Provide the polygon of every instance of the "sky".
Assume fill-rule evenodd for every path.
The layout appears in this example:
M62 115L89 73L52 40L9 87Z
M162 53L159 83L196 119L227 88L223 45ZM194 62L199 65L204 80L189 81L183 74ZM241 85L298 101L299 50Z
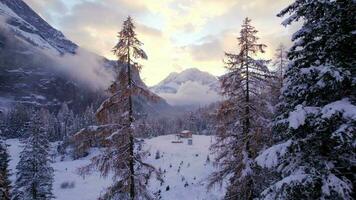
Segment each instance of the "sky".
M291 0L170 0L23 0L28 4L43 18L50 24L64 33L66 37L82 47L111 59L115 59L111 51L117 40L117 33L121 28L123 20L129 15L134 18L138 38L144 43L143 48L148 56L148 60L140 62L144 65L141 76L145 83L150 86L157 84L172 72L179 72L185 69L194 67L215 75L222 75L225 71L223 61L225 52L238 52L237 40L242 22L245 17L249 17L258 31L259 41L267 45L266 54L257 56L269 59L273 58L274 50L282 43L289 47L290 38L295 29L294 27L285 27L281 25L283 19L276 17L277 13L289 4Z

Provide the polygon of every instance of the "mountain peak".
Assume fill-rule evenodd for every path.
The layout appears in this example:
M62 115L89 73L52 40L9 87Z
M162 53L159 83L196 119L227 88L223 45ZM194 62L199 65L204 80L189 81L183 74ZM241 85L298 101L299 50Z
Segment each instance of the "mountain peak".
M202 104L206 104L211 103L217 101L220 97L218 93L219 89L219 83L217 77L207 72L202 71L196 68L188 68L179 73L175 72L170 73L165 79L155 86L151 87L151 90L155 93L166 99L170 103L174 105L185 105ZM200 96L199 100L196 98L197 94L201 95L206 96L205 101L201 101L201 96Z
M183 83L188 81L197 82L204 84L208 84L217 81L217 77L207 72L202 71L196 68L188 68L179 73L175 72L170 73L167 77L155 86L153 88L159 89L159 87L164 86L165 86L169 83L174 83L178 85L180 85Z

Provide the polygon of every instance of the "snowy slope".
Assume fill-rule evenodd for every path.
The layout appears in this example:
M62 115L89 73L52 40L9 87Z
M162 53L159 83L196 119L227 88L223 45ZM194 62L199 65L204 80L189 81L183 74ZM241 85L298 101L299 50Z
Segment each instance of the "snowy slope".
M78 47L77 45L70 41L59 31L53 28L29 7L26 3L21 0L0 0L0 97L0 110L13 105L15 102L27 105L41 106L45 106L51 109L58 108L62 102L70 102L74 106L81 109L92 102L98 92L93 91L75 78L70 77L65 69L69 68L73 66L77 67L75 62L61 62L59 55L73 56Z
M206 188L206 178L214 169L211 162L206 162L212 138L209 136L193 135L193 145L190 147L184 139L184 143L178 144L170 143L176 137L172 135L167 135L146 140L144 148L150 151L151 155L147 158L147 162L153 164L157 169L161 168L162 172L167 171L163 174L165 182L162 186L153 178L150 183L150 189L153 193L161 189L161 196L163 200L179 200L183 199L192 200L214 200L221 199L225 191L217 187L208 192ZM60 161L58 157L53 165L55 172L54 193L57 199L62 200L91 200L96 199L103 190L106 187L111 183L111 179L102 179L98 173L84 177L79 176L77 172L78 167L88 164L91 156L101 151L94 149L89 157L83 159L72 161ZM6 142L10 145L9 149L11 157L10 167L15 174L15 168L21 148L18 140L9 140ZM65 182L74 183L74 188L62 189L61 184ZM161 159L155 159L156 150L160 151ZM214 157L210 155L211 161ZM184 186L187 181L188 186ZM168 185L170 189L166 191ZM180 172L177 171L180 166ZM14 180L14 174L11 179ZM183 176L185 180L182 181Z
M173 72L166 78L158 84L149 89L154 92L168 101L171 105L202 105L207 104L218 101L220 99L219 90L219 83L217 77L214 76L206 72L201 71L195 68L190 68L179 73Z
M72 42L65 38L65 36L59 31L53 28L36 13L25 3L21 0L0 0L0 14L1 20L6 22L0 22L0 27L11 31L18 37L30 43L35 46L48 50L52 50L56 51L60 53L74 53L78 46Z

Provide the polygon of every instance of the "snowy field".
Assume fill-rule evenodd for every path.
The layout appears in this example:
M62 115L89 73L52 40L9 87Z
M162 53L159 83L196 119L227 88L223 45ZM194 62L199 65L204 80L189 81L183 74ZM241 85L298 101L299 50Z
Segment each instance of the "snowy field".
M149 139L145 141L145 148L152 154L147 158L147 162L150 163L163 172L164 182L162 186L157 180L151 180L150 185L150 191L155 192L161 190L161 195L163 200L214 200L221 199L225 191L219 187L214 188L208 192L206 188L206 178L212 172L213 168L212 164L213 156L209 155L211 161L207 163L207 158L212 138L209 136L193 135L193 145L188 145L186 140L183 140L183 143L173 144L172 142L176 136L170 135ZM82 159L61 161L57 158L53 165L55 171L54 192L56 199L63 200L95 200L111 182L110 178L104 179L97 173L89 176L81 177L77 172L78 168L89 163L90 156ZM9 150L11 157L10 166L12 174L11 180L14 181L16 172L15 168L19 158L19 154L21 150L20 144L18 140L9 140L6 142L10 145ZM156 152L160 151L160 158L156 160ZM64 189L60 186L66 183L70 186ZM93 150L91 155L97 154L100 150ZM167 192L167 186L169 186L169 190Z

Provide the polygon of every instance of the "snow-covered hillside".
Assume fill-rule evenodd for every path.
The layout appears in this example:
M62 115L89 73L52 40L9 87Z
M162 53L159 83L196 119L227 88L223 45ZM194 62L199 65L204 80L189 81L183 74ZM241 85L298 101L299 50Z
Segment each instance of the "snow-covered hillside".
M36 13L25 3L21 0L0 0L0 20L7 21L4 23L0 23L0 28L5 28L10 31L18 37L24 40L33 45L47 50L51 50L62 53L74 53L78 46L69 40L59 31L53 28Z
M209 147L213 138L209 136L193 135L193 145L188 145L186 140L179 144L173 144L172 142L176 137L172 135L167 135L145 140L145 148L152 154L147 158L147 162L153 165L163 172L164 183L162 185L155 179L151 180L149 189L153 192L161 191L161 199L166 200L179 200L183 199L196 200L210 200L221 199L225 191L219 187L214 188L210 191L207 191L206 186L207 182L206 179L213 169L212 162L207 162ZM55 171L54 194L58 200L92 200L98 197L105 187L110 186L111 179L104 179L97 173L88 176L82 177L76 172L78 168L89 163L90 157L100 152L98 149L93 149L91 155L85 158L73 161L71 160L60 161L58 157L53 164ZM21 150L21 146L18 140L9 140L6 142L10 145L9 149L11 157L10 167L12 171L13 175L11 180L13 181L15 177L15 168L19 158L19 154ZM159 150L160 158L156 160L156 152ZM69 188L62 188L66 183ZM209 154L210 160L214 157Z
M79 47L50 25L35 12L22 0L0 0L0 98L0 110L6 109L16 103L38 106L45 106L51 110L57 110L64 102L68 103L70 108L75 108L75 112L79 112L103 96L103 91L108 87L115 76L112 69L117 66L117 62L108 60L101 56L90 52ZM170 108L168 104L162 99L153 103L148 102L146 98L141 97L134 101L141 105L142 111L146 111L151 113L155 110L159 111ZM134 71L132 79L146 89L146 86L141 79L138 72Z
M207 104L218 101L220 99L219 90L219 83L217 77L212 75L207 72L200 71L199 69L194 68L190 68L179 73L173 72L165 79L155 86L151 87L151 90L165 99L172 105L202 105Z

